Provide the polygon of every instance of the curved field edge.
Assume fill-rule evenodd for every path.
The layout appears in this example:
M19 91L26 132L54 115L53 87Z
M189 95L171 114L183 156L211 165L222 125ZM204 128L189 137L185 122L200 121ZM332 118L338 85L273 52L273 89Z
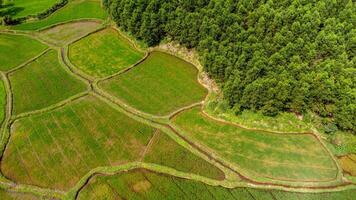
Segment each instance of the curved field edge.
M164 166L158 165L139 162L133 162L127 164L115 167L101 167L94 169L82 178L76 185L76 186L69 190L65 196L66 199L75 199L80 191L89 183L89 180L98 174L113 175L121 172L125 172L136 169L145 169L159 173L164 174L170 175L181 178L198 181L212 186L221 186L226 188L247 187L252 188L267 189L276 189L285 191L296 192L301 192L320 193L328 191L334 192L352 189L356 189L355 185L342 186L324 189L292 188L273 186L266 187L262 185L256 185L249 183L240 182L220 181L215 180L204 177L194 174L181 172L171 168Z
M37 40L29 35L23 34L17 34L12 31L0 31L0 54L1 58L0 70L7 73L23 66L28 62L33 59L39 54L44 51L49 47L42 42Z
M351 200L351 197L354 190L348 190L337 192L313 193L300 193L269 189L267 190L240 187L234 188L227 188L219 186L213 186L205 184L201 182L170 176L144 169L137 169L126 172L122 172L112 176L106 176L103 174L98 174L90 180L88 185L81 191L77 197L77 199L101 199L113 197L115 199L121 198L124 199L246 199L253 200L257 199L274 200L301 199L334 199L332 200L346 199Z
M138 50L135 45L118 31L110 26L106 26L83 37L70 43L68 46L68 57L72 64L84 73L85 73L89 76L96 78L104 78L115 74L126 69L141 60L144 56L144 52Z
M306 181L298 180L300 181L283 180L277 178L269 177L258 176L250 171L242 168L235 163L226 159L225 156L220 156L220 152L216 155L215 153L210 153L213 158L223 163L227 166L245 179L253 182L265 184L277 184L290 185L291 187L306 186L306 187L310 186L314 187L321 186L330 186L335 185L344 184L344 180L342 180L342 172L337 162L332 155L317 136L311 133L303 133L309 135L316 139L316 143L320 143L320 150L325 150L327 155L332 161L336 171L335 178L331 180L319 181ZM211 147L207 147L206 143L197 138L193 137L189 131L183 129L175 123L173 123L174 119L179 113L174 114L176 115L171 116L171 121L170 126L177 130L180 135L188 141L190 141L198 148L205 152L215 152L215 150L212 150ZM279 133L269 132L273 134L278 134L282 136L283 134ZM287 135L291 136L296 135L288 133ZM215 118L209 120L217 120ZM217 122L222 123L218 119ZM189 110L193 108L187 108ZM180 111L184 113L184 110ZM245 129L248 131L250 129Z
M33 31L47 28L54 25L62 23L69 22L74 20L91 19L99 19L103 20L107 18L107 14L100 5L100 1L81 1L77 2L70 2L65 6L52 14L48 17L42 20L31 22L26 23L10 27L11 29L18 30Z
M132 110L136 111L132 113L142 116L146 117L148 116L142 113L143 112L138 111L135 109L129 106L124 104L124 107L123 108L127 110ZM198 76L198 80L202 85L206 86L202 81L200 76L200 73ZM165 52L169 52L167 53L172 54L172 52L170 51L166 51L165 49L161 51ZM192 63L194 66L196 66L194 62L191 62L189 59L188 62ZM159 48L152 48L155 50L162 50ZM179 55L181 56L177 56L184 59L187 61L183 56ZM330 183L333 184L340 184L340 182L335 182L337 183ZM265 182L271 181L269 180L261 180ZM121 104L123 103L119 101L118 101L115 102ZM201 73L201 68L197 67L199 70ZM209 88L209 92L210 90L210 88L208 87L206 88ZM259 180L258 177L257 180ZM283 181L282 184L284 184ZM303 184L301 183L300 183L301 185ZM313 134L315 135L314 132ZM278 185L278 180L277 183ZM262 129L261 131L263 131ZM275 182L274 180L273 182Z
M17 3L18 1L9 0L5 0L4 3L4 7L5 7L2 11L6 13L7 12L11 13L12 9L14 14L10 14L11 17L15 19L22 18L26 18L34 16L41 14L46 11L52 7L56 4L60 2L60 0L43 0L39 2L38 1L34 3L34 2L23 0L19 2L21 3ZM34 4L36 5L34 7L33 3Z
M168 54L162 51L149 51L149 56L143 61L136 66L125 72L109 79L102 81L100 81L98 85L101 89L120 100L129 106L147 115L151 115L159 117L166 118L172 113L181 108L202 101L207 94L206 89L197 82L196 77L198 74L198 70L188 62L171 54Z
M78 21L73 21L52 26L48 28L44 29L41 30L34 33L37 37L46 42L59 47L65 46L73 41L101 28L101 27L105 25L100 21L98 20L76 20Z

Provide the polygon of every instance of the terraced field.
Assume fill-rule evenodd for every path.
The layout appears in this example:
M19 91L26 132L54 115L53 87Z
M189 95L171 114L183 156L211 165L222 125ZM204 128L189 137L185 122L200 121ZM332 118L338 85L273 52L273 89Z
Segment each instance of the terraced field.
M92 32L100 27L101 23L98 21L79 21L77 22L69 23L65 23L57 26L42 30L39 34L39 37L44 40L52 44L59 46L64 46L72 42L77 39L82 37L91 32Z
M208 117L201 112L199 107L195 107L176 116L173 120L176 125L194 139L201 142L207 147L222 157L226 158L230 162L238 166L237 169L253 176L280 180L301 181L322 181L333 180L337 176L338 170L336 165L327 152L315 137L311 134L300 134L296 135L290 134L280 134L249 130L240 128L234 125L220 122Z
M224 179L224 173L213 165L207 162L195 155L190 152L175 142L165 134L161 132L156 132L156 135L152 139L151 143L145 151L143 161L149 163L153 163L174 168L180 171L197 174L203 176L215 179ZM178 166L177 163L181 163Z
M63 8L54 13L47 18L39 21L31 22L26 23L17 25L11 28L18 30L37 30L45 28L60 23L67 22L75 20L84 19L97 19L104 20L107 16L106 12L102 9L100 5L100 1L94 0L78 0L76 1L71 1Z
M217 186L212 186L193 181L155 173L144 170L136 170L125 173L121 173L113 176L96 176L90 180L88 185L81 190L78 197L83 200L96 199L216 199L239 200L290 200L294 199L313 200L327 199L332 200L352 200L356 190L352 190L332 193L323 193L319 194L284 192L285 191L240 188L230 189Z
M1 12L7 13L3 15L10 15L15 18L24 17L28 16L29 15L35 15L39 13L43 12L51 7L56 3L60 1L61 0L38 0L34 1L24 0L4 0L4 8L0 8Z
M155 115L166 115L183 107L203 100L207 93L206 89L198 83L197 78L198 71L194 66L187 62L171 55L162 52L154 51L140 64L128 71L112 78L99 83L99 87L122 100L127 104L132 106L136 109Z
M18 114L44 108L64 100L78 93L83 92L87 89L87 86L76 78L67 73L58 61L57 51L51 50L45 53L35 60L26 65L22 68L9 74L9 78L13 92L13 100L14 108L13 110L14 114Z
M1 59L0 68L1 71L7 71L12 69L28 61L32 58L38 55L45 50L47 46L34 39L32 39L29 37L18 35L13 35L0 33L0 55Z
M214 118L203 111L208 91L201 83L198 69L190 62L175 56L175 51L169 51L161 46L145 49L129 35L115 27L102 7L99 0L74 0L43 20L36 20L10 27L0 26L0 119L1 123L0 136L0 199L175 199L245 199L250 200L269 199L273 200L306 199L353 199L356 188L354 155L334 156L317 133L297 133L289 134L242 128L231 122ZM37 12L55 1L29 1L17 0L14 5L22 3L30 8L22 12Z
M143 53L136 50L134 46L126 39L122 36L115 30L108 28L94 33L74 43L69 46L69 58L73 64L84 72L95 77L103 77L111 75L121 70L134 64L138 61L143 57Z

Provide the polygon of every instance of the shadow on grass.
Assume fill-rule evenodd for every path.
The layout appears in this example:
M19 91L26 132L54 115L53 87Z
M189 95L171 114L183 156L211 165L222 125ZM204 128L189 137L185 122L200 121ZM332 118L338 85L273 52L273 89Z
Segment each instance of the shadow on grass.
M22 7L15 7L13 3L9 4L8 4L1 6L0 7L0 17L7 16L7 15L10 16L14 16L18 13L24 10L24 8Z

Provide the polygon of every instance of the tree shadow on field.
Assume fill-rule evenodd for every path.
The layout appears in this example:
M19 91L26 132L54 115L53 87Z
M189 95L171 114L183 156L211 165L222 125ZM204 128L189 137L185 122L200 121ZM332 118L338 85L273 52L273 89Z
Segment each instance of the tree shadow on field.
M22 7L15 7L13 3L9 4L8 4L1 6L0 7L0 17L7 16L7 15L11 16L15 16L18 13L24 10L24 8Z

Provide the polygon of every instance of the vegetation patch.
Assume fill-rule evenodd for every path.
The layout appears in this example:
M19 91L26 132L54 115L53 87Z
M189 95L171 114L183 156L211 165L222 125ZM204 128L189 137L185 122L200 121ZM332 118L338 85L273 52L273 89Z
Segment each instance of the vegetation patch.
M114 29L109 28L92 34L80 40L69 46L69 58L73 64L84 72L95 77L103 77L111 75L123 69L132 65L137 62L143 57L143 53L136 50L132 44L128 40L123 37Z
M40 200L40 198L31 194L20 193L8 191L0 188L0 196L2 200Z
M10 81L13 93L13 105L14 103L13 113L18 114L44 108L61 101L67 98L86 90L86 85L82 82L68 74L58 61L57 51L51 50L19 70L12 72L9 76Z
M143 160L145 162L158 164L170 167L183 172L192 173L211 178L216 179L224 179L224 173L216 167L199 157L195 155L183 147L178 144L168 136L165 134L158 131L150 144L149 149L146 150L145 156Z
M312 125L310 117L306 116L297 115L291 112L282 112L275 116L267 116L260 112L256 111L246 110L236 113L236 111L229 108L228 102L223 100L219 95L213 93L209 95L209 99L205 105L204 110L210 114L219 118L239 124L246 127L264 130L276 131L281 132L307 132L312 129Z
M6 96L7 96L4 84L2 80L0 78L0 126L3 121L5 117L6 109Z
M153 1L149 3L132 0L107 0L102 3L109 12L113 20L128 32L152 46L168 40L178 42L182 45L197 50L205 70L219 85L229 106L237 113L247 110L259 111L268 116L273 116L286 111L302 114L310 111L325 120L326 129L333 130L338 128L347 131L356 132L355 96L355 70L354 57L355 53L354 40L356 36L354 21L356 14L354 1L350 0L329 2L329 0L307 1L300 3L293 1L249 1L235 1L228 3L224 0L192 1L183 1L167 0L164 4Z
M155 173L144 170L135 170L124 173L122 173L111 176L95 176L90 181L79 193L78 199L88 200L93 199L209 199L254 200L294 200L299 199L318 200L322 199L335 200L351 200L355 191L356 190L348 190L340 192L320 193L297 193L274 190L270 190L239 188L230 189L217 186L212 186L199 182ZM134 189L138 185L140 185L140 190ZM150 187L147 186L149 182Z
M45 11L50 8L55 4L61 1L59 0L4 0L4 6L2 9L0 6L0 11L2 16L6 16L6 15L10 16L14 18L18 18L25 17L31 15L36 15Z
M114 77L99 84L100 87L137 109L151 114L160 115L165 115L177 110L180 108L203 100L207 93L206 89L198 83L197 78L198 70L191 64L174 56L161 52L154 51L141 63L127 72Z
M36 30L51 26L56 24L70 21L80 19L105 19L107 16L106 12L101 8L100 1L91 1L85 0L87 1L73 1L69 3L63 8L57 11L48 17L42 20L33 22L26 23L14 26L13 29L24 30Z
M277 134L266 132L243 129L228 123L222 123L208 117L200 111L200 108L196 107L177 115L173 120L177 126L192 137L211 149L223 158L236 165L240 169L248 174L272 179L296 181L323 181L335 179L338 172L337 167L328 153L316 138L310 134Z
M10 70L24 63L29 60L33 57L39 54L47 48L47 46L33 39L29 38L25 36L18 35L2 34L0 32L0 55L1 59L0 68L1 71L5 71Z
M113 110L111 107L92 96L88 96L77 100L58 109L48 112L20 119L14 123L11 129L11 137L3 158L1 167L4 174L8 177L18 182L46 187L66 190L73 186L78 180L91 170L100 166L113 166L118 165L139 159L146 145L152 136L155 130L147 125L138 122L117 111Z
M59 46L63 46L68 44L74 40L83 36L97 29L100 25L100 23L96 21L76 21L78 22L73 22L67 23L60 25L47 29L44 30L39 33L39 36L44 40L48 42Z
M356 176L356 154L351 154L343 156L342 156L338 158L338 160L341 166L345 173L346 173L352 176Z

